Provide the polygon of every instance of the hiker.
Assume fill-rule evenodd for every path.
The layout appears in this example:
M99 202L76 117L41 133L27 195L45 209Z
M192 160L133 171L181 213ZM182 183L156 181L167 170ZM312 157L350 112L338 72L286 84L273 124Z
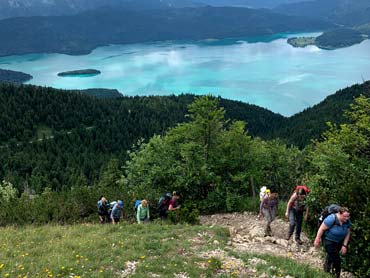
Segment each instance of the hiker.
M300 238L302 227L303 218L306 222L308 214L308 207L305 203L307 195L310 191L306 186L297 186L295 190L291 196L288 202L285 214L285 216L289 221L289 230L286 239L289 240L293 234L295 229L295 240L299 245L304 244Z
M262 186L264 187L261 187L259 197L260 195L260 205L259 210L258 219L262 218L264 215L263 216L262 205L263 200L264 202L265 197L267 197L270 193L270 189L266 189L268 188L266 186Z
M158 202L158 208L159 214L162 220L166 219L167 215L167 211L172 197L171 193L165 193L165 194L161 196Z
M326 255L324 266L324 272L332 272L335 278L340 278L341 266L341 260L340 255L343 255L347 253L350 236L350 228L352 224L350 220L350 214L348 208L343 207L339 207L338 212L331 214L325 218L323 222L320 226L314 241L314 246L319 248L321 239L322 239L323 246L327 254Z
M272 236L271 224L272 222L275 218L277 213L278 205L278 195L276 191L272 188L271 188L269 193L265 196L261 203L261 211L263 215L266 222L265 235L266 236Z
M180 205L178 205L178 201L180 198L180 193L175 191L174 191L172 195L172 198L169 203L168 210L169 211L174 211L179 209L180 207Z
M110 205L108 200L103 196L101 196L97 203L98 213L99 219L101 224L108 223L109 223Z
M140 206L139 204L136 211L136 215L137 223L140 224L143 222L144 223L148 223L150 218L149 210L148 201L144 199L143 201L142 199Z
M123 201L119 200L114 204L114 205L111 212L111 219L113 224L118 224L123 215L123 211L122 213L123 207Z

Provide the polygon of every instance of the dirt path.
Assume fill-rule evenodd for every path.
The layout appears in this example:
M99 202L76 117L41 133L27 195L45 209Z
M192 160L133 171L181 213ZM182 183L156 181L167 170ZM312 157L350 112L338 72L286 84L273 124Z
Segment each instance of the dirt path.
M256 214L245 212L246 213L219 214L201 217L201 223L207 225L217 225L227 227L230 229L232 247L237 251L259 254L267 254L277 256L289 257L301 263L303 262L317 268L322 268L323 261L322 254L318 249L314 248L312 243L308 238L306 234L302 232L301 237L303 244L299 246L294 240L294 234L289 241L285 239L289 226L288 222L276 218L271 225L273 236L269 237L264 237L265 220L261 219L258 219ZM354 277L346 273L342 273L341 277Z

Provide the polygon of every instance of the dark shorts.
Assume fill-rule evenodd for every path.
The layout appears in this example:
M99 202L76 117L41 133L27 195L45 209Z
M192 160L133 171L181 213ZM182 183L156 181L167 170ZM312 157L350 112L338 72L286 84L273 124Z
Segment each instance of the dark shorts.
M101 216L109 216L109 212L107 211L98 211L98 215Z

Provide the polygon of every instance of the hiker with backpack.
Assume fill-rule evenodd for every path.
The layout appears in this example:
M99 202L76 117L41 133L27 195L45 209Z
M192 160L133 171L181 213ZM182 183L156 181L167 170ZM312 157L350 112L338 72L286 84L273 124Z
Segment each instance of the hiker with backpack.
M158 206L157 208L160 216L162 220L166 219L167 215L167 211L169 206L170 200L171 202L172 197L171 193L167 192L168 193L163 194L160 198L158 202Z
M124 207L123 201L119 200L113 205L112 210L110 216L111 214L111 220L113 224L118 224L120 220L123 216L123 205Z
M286 210L285 215L289 222L289 228L288 233L285 240L289 240L293 234L295 229L295 240L299 245L304 244L300 238L302 228L303 218L306 222L308 214L308 206L306 206L306 200L307 194L311 191L305 185L301 185L296 187L288 202Z
M141 200L141 202L137 207L136 211L136 215L137 223L139 224L144 223L148 223L150 218L149 210L148 201L144 199L145 200Z
M337 212L329 215L324 219L318 230L316 237L314 241L314 246L319 248L321 240L326 253L326 256L324 266L324 272L332 272L335 278L340 278L341 266L341 260L340 255L346 254L348 250L348 245L350 237L350 229L352 224L350 220L350 214L348 208L342 207L338 207Z
M101 224L108 223L109 223L110 205L108 200L103 196L101 196L98 201L97 204L98 213L99 219Z
M276 191L272 187L269 191L269 193L265 196L261 203L261 211L263 215L266 222L265 232L265 236L272 236L271 224L272 222L275 218L277 213L278 205L278 195Z
M263 217L264 216L263 212L263 208L262 204L264 200L270 193L270 188L269 190L266 186L262 186L264 187L261 187L259 195L260 197L260 202L259 213L257 218L259 219Z
M180 198L181 197L179 192L175 191L174 191L172 195L172 198L169 203L168 210L170 211L174 211L180 209L180 204L179 206L178 201Z

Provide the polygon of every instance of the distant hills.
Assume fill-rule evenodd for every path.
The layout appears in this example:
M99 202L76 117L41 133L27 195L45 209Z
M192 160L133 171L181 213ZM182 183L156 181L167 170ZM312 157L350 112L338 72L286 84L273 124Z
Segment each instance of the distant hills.
M0 56L34 53L50 53L55 52L75 55L88 53L96 47L111 44L122 44L169 40L199 40L211 38L248 37L273 34L281 32L300 32L327 29L332 25L316 19L306 19L298 17L281 15L267 10L256 10L244 8L222 7L204 7L200 8L190 8L163 10L139 11L107 8L84 12L77 15L52 17L35 17L11 18L0 21L0 37L8 39L0 41Z
M227 6L257 8L270 8L278 6L280 4L293 3L302 1L304 0L47 0L49 1L41 0L2 0L0 3L0 19L15 17L42 16L48 16L71 15L90 10L98 9L103 7L126 8L124 9L141 10L165 9L191 7L210 6L215 6L222 7Z
M338 25L354 26L366 23L370 21L369 13L370 1L366 0L355 0L357 1L349 0L316 0L312 1L308 1L296 3L283 4L272 10L280 13L290 15L313 18L318 18L330 21Z
M49 1L41 0L2 0L0 3L0 19L15 17L42 16L50 16L71 15L90 10L98 9L104 7L109 7L130 9L139 10L162 9L189 7L196 7L202 5L190 0L47 0Z
M317 38L316 43L317 46L328 49L343 47L352 45L360 42L370 37L370 0L327 0L325 1L319 0L311 1L297 3L285 4L279 6L274 9L274 11L282 14L299 16L307 18L324 20L333 24L336 28L332 28Z

